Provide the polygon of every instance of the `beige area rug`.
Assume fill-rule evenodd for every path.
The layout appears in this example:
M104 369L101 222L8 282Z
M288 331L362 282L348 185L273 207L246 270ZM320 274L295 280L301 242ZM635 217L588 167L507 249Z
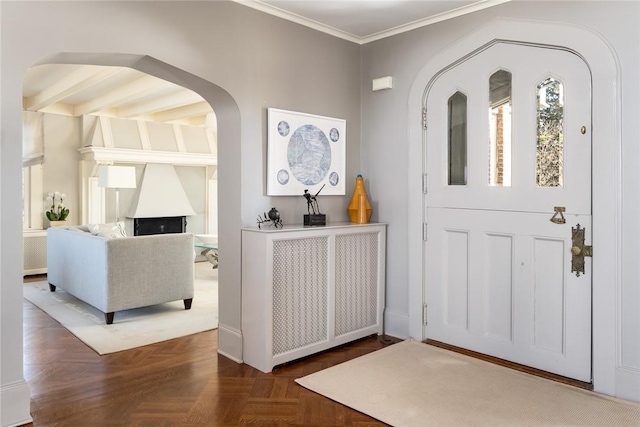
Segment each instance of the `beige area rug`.
M591 392L537 377L411 340L407 340L296 380L300 385L393 426L630 426L640 426L640 405Z
M28 283L24 283L24 297L52 317L100 355L121 351L217 328L218 324L218 269L212 269L210 262L200 262L195 264L195 293L191 310L185 310L182 300L147 307L116 312L113 325L106 325L102 312L68 294L59 288L54 292L50 292L47 281Z

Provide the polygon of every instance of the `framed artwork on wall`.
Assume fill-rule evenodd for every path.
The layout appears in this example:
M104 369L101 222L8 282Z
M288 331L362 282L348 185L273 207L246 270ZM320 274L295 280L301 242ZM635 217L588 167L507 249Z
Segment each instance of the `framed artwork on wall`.
M322 195L345 195L346 133L346 120L272 108L268 108L268 134L267 195L271 196L292 195L298 196L303 195L305 189L314 194L323 187Z

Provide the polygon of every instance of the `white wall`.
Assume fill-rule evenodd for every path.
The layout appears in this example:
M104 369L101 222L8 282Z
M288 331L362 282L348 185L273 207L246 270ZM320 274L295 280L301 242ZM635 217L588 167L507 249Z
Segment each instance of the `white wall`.
M599 375L601 387L616 395L640 401L640 273L638 269L640 227L638 221L640 177L637 166L640 155L638 143L640 130L636 125L640 103L638 78L640 71L640 47L639 42L640 2L538 2L516 1L368 44L363 47L362 101L363 115L363 173L370 179L371 193L379 199L377 220L390 223L387 243L388 263L386 331L405 337L409 332L408 318L412 301L410 297L412 288L421 288L422 283L412 283L408 275L410 252L407 218L411 215L408 207L411 202L408 187L412 186L406 168L411 150L407 121L419 117L420 111L409 111L410 89L420 71L435 55L494 18L499 17L559 22L586 27L605 38L619 64L622 99L621 120L621 201L622 223L620 227L621 254L601 254L611 259L621 261L621 266L610 266L613 272L620 271L621 277L611 277L611 286L620 286L612 292L609 316L618 323L609 332L615 362ZM373 93L370 80L382 76L394 76L394 89ZM620 171L609 171L616 176Z
M231 357L241 359L240 323L240 226L253 226L257 214L275 206L280 210L285 223L299 223L307 207L302 197L265 197L266 109L272 107L342 118L347 120L347 177L353 177L360 172L360 48L356 45L230 2L170 2L4 2L0 4L2 45L0 69L0 115L2 128L0 150L0 297L0 331L2 354L0 373L0 390L2 401L0 424L9 425L28 421L29 390L22 377L22 332L21 221L20 202L22 81L27 69L50 55L65 52L57 57L69 62L76 58L98 65L121 65L131 61L133 67L197 91L212 105L218 120L219 195L220 277L221 286L220 331L219 345ZM347 196L328 196L321 202L331 221L346 219Z
M78 149L80 138L80 123L78 119L72 117L53 114L44 114L44 129L43 133L44 145L44 161L43 168L44 190L43 199L50 192L58 191L67 195L65 205L71 210L67 219L71 224L77 223L79 208L78 190L79 168L78 164L79 158ZM48 226L48 222L46 219L43 225ZM48 205L45 200L45 208Z

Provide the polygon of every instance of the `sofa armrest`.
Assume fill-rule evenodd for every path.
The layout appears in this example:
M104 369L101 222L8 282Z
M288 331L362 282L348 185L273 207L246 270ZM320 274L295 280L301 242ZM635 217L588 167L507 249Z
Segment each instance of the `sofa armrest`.
M106 240L81 231L74 231L63 228L54 227L47 229L47 279L49 283L61 288L69 293L101 310L105 308L107 303L106 280Z

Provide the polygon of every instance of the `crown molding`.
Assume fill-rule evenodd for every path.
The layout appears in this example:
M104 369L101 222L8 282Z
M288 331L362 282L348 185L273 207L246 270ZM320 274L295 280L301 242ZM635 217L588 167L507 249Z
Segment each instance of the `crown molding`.
M357 44L361 44L361 38L349 33L319 22L309 19L297 14L276 7L265 3L259 0L230 0L236 3L288 20L308 27L316 30Z
M444 13L418 20L363 37L357 36L322 23L306 18L302 16L268 4L264 3L260 0L232 0L233 2L288 20L345 40L361 45L416 29L495 6L512 1L513 0L481 0L469 5L460 7Z
M513 0L481 0L475 3L457 8L450 11L401 25L390 29L361 38L360 44L364 44L406 32L419 28L468 14L509 2Z

